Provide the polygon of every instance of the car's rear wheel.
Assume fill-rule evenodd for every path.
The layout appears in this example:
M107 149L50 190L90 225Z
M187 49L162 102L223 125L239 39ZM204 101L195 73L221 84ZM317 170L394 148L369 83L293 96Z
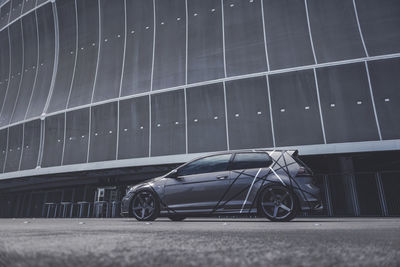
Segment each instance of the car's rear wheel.
M139 221L151 221L155 220L158 216L160 211L158 198L157 198L153 192L146 190L145 190L138 192L133 198L131 204L131 214Z
M258 211L263 215L272 221L282 222L292 220L296 215L297 211L297 207L296 198L288 188L283 186L277 185L267 187L261 192L258 205Z
M173 221L182 221L186 218L185 216L177 215L172 215L167 217L169 218L169 219Z

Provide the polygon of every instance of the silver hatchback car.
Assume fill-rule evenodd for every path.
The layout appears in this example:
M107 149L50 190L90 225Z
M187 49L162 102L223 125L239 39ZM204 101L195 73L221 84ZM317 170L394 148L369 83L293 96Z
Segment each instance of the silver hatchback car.
M295 217L298 211L322 210L320 189L316 186L312 171L299 159L297 151L275 150L271 151L259 150L243 150L209 155L186 163L163 176L145 181L130 187L122 201L122 215L134 217L138 220L143 221L155 220L160 215L166 216L175 221L179 221L191 216L242 215L254 215L263 216L273 221L289 221Z

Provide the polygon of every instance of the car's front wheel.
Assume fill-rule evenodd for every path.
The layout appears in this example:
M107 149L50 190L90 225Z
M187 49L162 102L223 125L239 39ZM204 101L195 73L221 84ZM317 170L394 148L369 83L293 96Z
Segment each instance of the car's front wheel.
M293 219L296 215L297 211L297 207L296 198L288 188L283 186L277 185L267 187L261 192L258 205L258 211L263 215L272 221L282 222L283 221L289 221Z
M155 220L158 216L160 211L158 198L156 196L153 192L146 190L145 190L138 192L133 198L131 204L131 212L132 216L136 218L139 221L151 221Z

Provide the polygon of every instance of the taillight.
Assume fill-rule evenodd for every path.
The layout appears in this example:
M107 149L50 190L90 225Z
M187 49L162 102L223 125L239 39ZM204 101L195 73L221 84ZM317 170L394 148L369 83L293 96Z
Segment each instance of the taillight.
M308 171L305 167L301 166L300 166L298 171L297 176L313 176L311 172Z

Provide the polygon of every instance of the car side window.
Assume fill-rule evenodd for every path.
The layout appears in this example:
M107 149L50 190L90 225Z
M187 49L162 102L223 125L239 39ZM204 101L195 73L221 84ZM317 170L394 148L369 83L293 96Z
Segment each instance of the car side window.
M188 164L178 170L178 175L181 176L191 175L203 173L207 173L225 171L229 168L228 167L229 161L231 157L231 154L225 154L221 155L217 155L199 159Z
M234 159L231 164L230 169L236 170L241 169L245 169L262 168L270 166L272 164L272 160L270 156L266 153L237 153L234 158Z

